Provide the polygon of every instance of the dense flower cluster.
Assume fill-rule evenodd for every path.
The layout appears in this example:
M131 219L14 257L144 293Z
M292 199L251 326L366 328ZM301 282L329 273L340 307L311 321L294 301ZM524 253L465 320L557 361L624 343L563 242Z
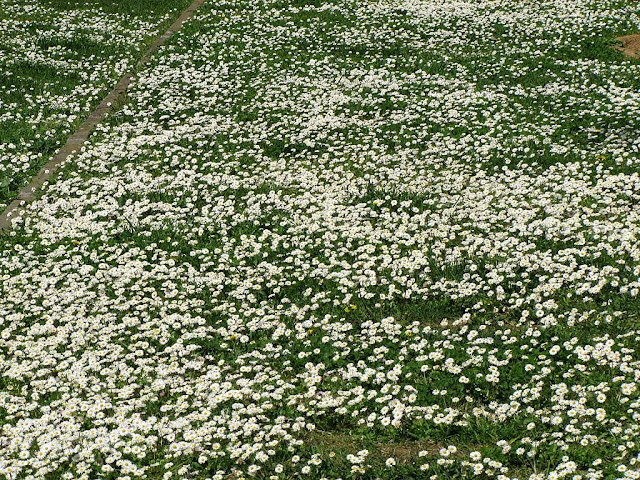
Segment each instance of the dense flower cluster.
M67 8L54 2L29 0L0 0L0 210L6 205L17 188L22 186L29 173L33 173L58 149L70 133L98 102L121 75L134 64L146 39L156 34L161 23L168 19L170 15L147 11L145 17L95 10L93 2L70 3Z
M231 0L207 2L193 21L164 47L129 92L128 101L109 121L1 241L0 280L0 478L131 479L447 478L546 479L640 478L640 328L640 136L639 65L606 48L605 38L640 26L637 5L610 0L477 1L399 0Z

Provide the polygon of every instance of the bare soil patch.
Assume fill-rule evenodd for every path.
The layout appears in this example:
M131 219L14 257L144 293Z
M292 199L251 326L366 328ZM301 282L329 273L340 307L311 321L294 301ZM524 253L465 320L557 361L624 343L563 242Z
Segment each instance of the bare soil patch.
M442 446L431 440L391 439L384 441L364 441L360 437L343 432L329 432L317 430L308 435L306 442L324 452L334 451L342 456L346 453L353 453L366 447L370 449L368 460L376 464L382 464L387 458L392 457L402 466L417 461L420 451L426 451L430 455L437 455Z
M635 34L629 35L615 38L619 41L623 44L614 48L620 51L627 56L634 58L640 58L640 32Z

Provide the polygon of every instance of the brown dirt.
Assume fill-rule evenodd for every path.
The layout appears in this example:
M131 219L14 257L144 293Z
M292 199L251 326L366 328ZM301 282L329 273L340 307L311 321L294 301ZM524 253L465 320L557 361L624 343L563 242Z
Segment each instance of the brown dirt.
M616 39L623 44L614 48L620 51L627 56L634 58L640 58L640 33L619 37Z
M18 194L17 198L8 205L3 212L0 208L0 234L6 232L11 229L13 219L25 211L26 205L36 199L36 191L44 185L53 175L55 171L87 142L90 134L96 126L104 120L107 116L122 99L134 77L132 73L126 73L95 109L69 138L60 150L41 169ZM136 69L140 68L146 64L153 53L171 37L175 32L179 31L185 22L194 16L196 11L206 0L193 0L192 4L186 8L164 34L154 40L147 50L142 56L136 65Z
M387 458L392 457L401 465L417 461L419 452L426 451L431 455L436 455L442 446L430 440L404 440L398 439L381 442L363 442L361 438L342 432L329 432L316 430L307 436L306 442L326 453L333 451L342 456L346 453L354 453L365 448L371 450L367 461L382 464Z
M417 462L419 451L426 451L431 455L436 455L442 447L434 442L428 441L406 441L404 442L400 442L381 444L377 444L380 460L385 460L390 457L392 457L401 465Z

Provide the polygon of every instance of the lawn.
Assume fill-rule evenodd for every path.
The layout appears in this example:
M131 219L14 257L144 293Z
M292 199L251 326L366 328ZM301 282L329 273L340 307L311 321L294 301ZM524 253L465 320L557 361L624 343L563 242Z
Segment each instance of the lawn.
M640 479L640 61L616 51L616 37L640 31L640 4L621 0L462 1L420 0L210 0L143 67L126 98L0 240L0 479L163 479L488 479ZM103 1L103 14L141 37L127 36L132 60L156 27L132 28L153 9L158 26L175 10L141 2L130 12ZM69 68L79 76L108 70L110 80L123 71L119 50ZM83 18L77 4L55 3L59 19ZM31 16L52 7L48 2L25 2L13 7ZM89 97L69 96L84 106Z

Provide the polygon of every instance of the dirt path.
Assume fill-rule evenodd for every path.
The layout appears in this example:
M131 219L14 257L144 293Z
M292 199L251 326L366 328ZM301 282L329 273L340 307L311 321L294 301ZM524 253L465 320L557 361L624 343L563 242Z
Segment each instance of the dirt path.
M134 73L126 73L93 111L70 137L54 157L42 167L38 173L32 178L28 185L21 189L17 196L0 215L0 234L11 229L12 221L23 210L25 206L36 198L36 192L45 182L49 180L58 168L72 155L82 147L95 127L104 120L124 94L134 78ZM170 27L149 46L135 66L134 71L138 71L140 67L146 64L150 58L173 34L181 29L184 23L192 17L205 0L194 0L180 15Z

